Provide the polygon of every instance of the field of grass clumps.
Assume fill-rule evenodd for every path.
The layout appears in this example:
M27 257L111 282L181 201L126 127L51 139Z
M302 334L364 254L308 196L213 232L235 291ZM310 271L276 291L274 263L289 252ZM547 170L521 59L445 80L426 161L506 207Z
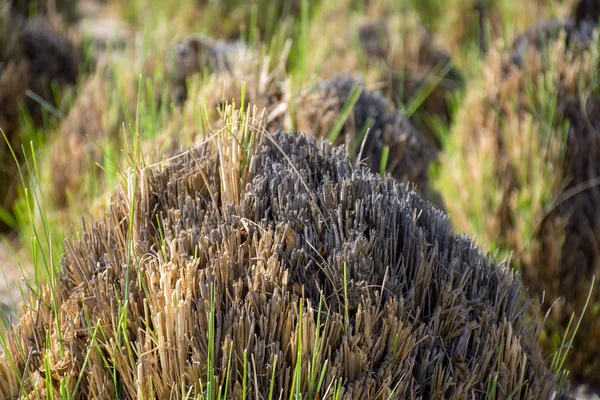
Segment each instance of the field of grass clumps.
M0 379L0 399L593 399L600 385L600 292L594 287L600 266L600 4L595 0L338 0L243 1L229 0L11 0L0 4Z

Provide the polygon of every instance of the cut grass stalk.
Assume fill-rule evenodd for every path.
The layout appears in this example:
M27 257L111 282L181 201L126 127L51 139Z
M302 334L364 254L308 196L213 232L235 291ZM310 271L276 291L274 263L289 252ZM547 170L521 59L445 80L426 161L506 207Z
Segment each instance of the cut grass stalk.
M242 399L245 400L247 399L247 379L248 375L247 360L247 349L244 349L243 356L243 373L242 394Z
M349 310L348 286L347 275L347 265L348 264L344 263L343 277L344 289L344 330L345 332L349 332L350 323Z
M315 381L317 377L317 365L321 359L316 358L320 355L320 342L319 344L320 336L320 321L322 309L323 297L322 292L319 299L319 305L316 324L315 329L315 337L313 347L313 354L310 371L309 390L309 397L312 398L319 391L315 386Z
M275 383L276 370L278 357L279 356L275 355L272 369L271 380L268 400L273 400Z

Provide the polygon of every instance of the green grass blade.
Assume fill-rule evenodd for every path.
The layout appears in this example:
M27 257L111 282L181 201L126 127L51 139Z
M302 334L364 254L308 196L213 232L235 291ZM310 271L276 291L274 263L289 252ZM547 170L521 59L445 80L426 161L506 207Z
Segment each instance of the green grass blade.
M355 105L359 99L363 89L359 86L355 86L351 91L342 109L340 114L333 127L328 137L329 142L334 143L339 135L343 127L353 110Z

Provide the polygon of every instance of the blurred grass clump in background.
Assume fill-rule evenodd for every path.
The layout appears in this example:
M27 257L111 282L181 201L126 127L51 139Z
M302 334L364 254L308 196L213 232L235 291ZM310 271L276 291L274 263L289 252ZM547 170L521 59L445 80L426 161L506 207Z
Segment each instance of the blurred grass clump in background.
M600 218L599 199L600 150L598 74L599 67L596 22L572 19L564 22L551 22L532 29L516 40L514 46L506 51L492 50L480 80L472 81L454 127L450 131L445 152L440 160L436 184L456 225L506 255L510 252L526 283L541 303L542 313L548 312L547 329L543 342L548 350L556 350L563 346L563 338L573 331L571 316L584 310L593 278L600 272L599 249ZM600 298L596 293L591 300L591 312L584 319L567 365L576 378L596 381L600 370L597 336L600 328L596 313Z
M21 182L19 175L19 166L24 163L25 154L22 146L31 141L37 146L43 146L47 138L37 129L56 125L68 106L69 97L64 90L76 84L80 67L83 61L81 45L68 38L64 30L60 24L43 17L27 19L14 9L3 6L0 10L0 124L4 136L0 144L0 205L2 209L0 213L0 229L4 230L8 227L15 227L16 223L11 213L17 196L17 189Z
M0 220L8 241L16 238L21 268L33 271L23 290L21 322L4 331L0 388L15 397L27 394L62 398L107 397L247 397L259 392L268 398L293 395L314 398L479 397L488 399L566 397L567 377L593 385L600 381L597 346L599 295L590 289L599 270L599 180L598 3L593 0L447 0L359 1L115 0L13 1L0 5L0 124ZM533 307L515 273L485 257L468 242L453 236L449 221L499 258L508 258L534 298ZM415 188L418 195L450 213L448 219L391 179ZM337 150L304 134L346 147ZM368 199L379 208L373 211L359 201ZM274 196L268 212L258 206ZM368 175L361 166L386 178ZM312 255L300 263L298 253Z

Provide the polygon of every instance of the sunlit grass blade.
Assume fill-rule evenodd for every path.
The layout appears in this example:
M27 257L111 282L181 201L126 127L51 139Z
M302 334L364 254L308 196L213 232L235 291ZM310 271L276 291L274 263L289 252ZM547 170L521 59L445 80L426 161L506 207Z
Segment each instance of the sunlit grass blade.
M340 113L340 114L328 136L329 142L334 143L341 131L344 125L351 114L356 104L359 99L363 89L359 86L355 86L351 91Z

